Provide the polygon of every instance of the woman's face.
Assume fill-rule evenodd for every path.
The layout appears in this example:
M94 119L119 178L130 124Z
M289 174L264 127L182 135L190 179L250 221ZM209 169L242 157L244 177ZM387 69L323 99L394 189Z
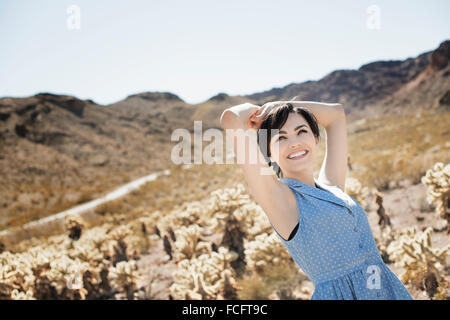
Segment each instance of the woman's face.
M290 113L283 127L279 130L278 134L273 135L270 140L271 160L277 162L282 171L284 176L294 175L299 172L307 170L312 170L315 157L318 140L314 135L306 120L299 113ZM299 155L304 149L307 153L304 155Z

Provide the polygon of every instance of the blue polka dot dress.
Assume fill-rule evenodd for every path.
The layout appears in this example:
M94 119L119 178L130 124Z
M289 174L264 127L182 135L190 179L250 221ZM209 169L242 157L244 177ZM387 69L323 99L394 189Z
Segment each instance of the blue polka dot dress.
M412 300L413 298L402 283L383 261L378 250L364 209L351 197L344 192L337 186L329 186L320 183L315 179L316 188L292 178L282 178L279 180L285 184L294 192L299 210L299 226L295 234L290 240L286 240L272 227L289 252L296 263L313 282L315 288L311 300Z

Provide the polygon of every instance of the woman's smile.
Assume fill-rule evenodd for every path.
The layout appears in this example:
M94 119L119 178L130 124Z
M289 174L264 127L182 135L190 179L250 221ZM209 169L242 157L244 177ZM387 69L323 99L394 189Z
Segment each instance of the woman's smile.
M308 150L303 150L290 154L287 158L290 160L300 160L304 158L305 158L308 153Z

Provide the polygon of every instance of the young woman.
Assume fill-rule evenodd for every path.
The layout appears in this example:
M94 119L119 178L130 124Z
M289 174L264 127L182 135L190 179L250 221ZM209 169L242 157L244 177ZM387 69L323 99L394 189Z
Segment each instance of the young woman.
M315 287L312 299L413 299L402 283L383 261L378 250L364 209L351 197L345 193L345 184L347 165L347 142L345 113L342 105L303 101L278 101L265 104L261 107L248 103L234 106L225 110L220 119L221 125L227 134L227 138L241 139L253 130L264 134L265 138L246 139L246 144L233 143L236 156L242 153L245 160L241 163L250 193L266 214L274 230L297 264L311 280ZM313 166L316 156L320 134L318 124L324 127L326 134L326 152L317 180L313 175ZM269 164L277 167L277 176L261 173L269 166L264 159L270 158ZM251 158L248 153L256 151L259 156Z

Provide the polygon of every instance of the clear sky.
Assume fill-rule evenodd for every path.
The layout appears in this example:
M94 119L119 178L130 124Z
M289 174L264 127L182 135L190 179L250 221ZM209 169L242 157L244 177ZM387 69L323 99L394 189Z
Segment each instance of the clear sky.
M272 0L234 0L174 1L170 0L124 1L84 1L0 0L0 96L22 97L44 92L73 95L82 99L92 99L98 103L107 104L123 99L128 95L146 91L167 91L176 94L189 103L200 103L221 92L232 95L249 94L308 80L318 80L336 69L357 69L363 64L377 60L406 59L436 48L444 40L450 38L450 0L404 0L386 1L346 0L334 1ZM76 5L79 10L79 21L75 11L67 12L69 5ZM77 27L78 20L80 29L71 29L68 25ZM372 5L376 6L374 10L367 9Z

